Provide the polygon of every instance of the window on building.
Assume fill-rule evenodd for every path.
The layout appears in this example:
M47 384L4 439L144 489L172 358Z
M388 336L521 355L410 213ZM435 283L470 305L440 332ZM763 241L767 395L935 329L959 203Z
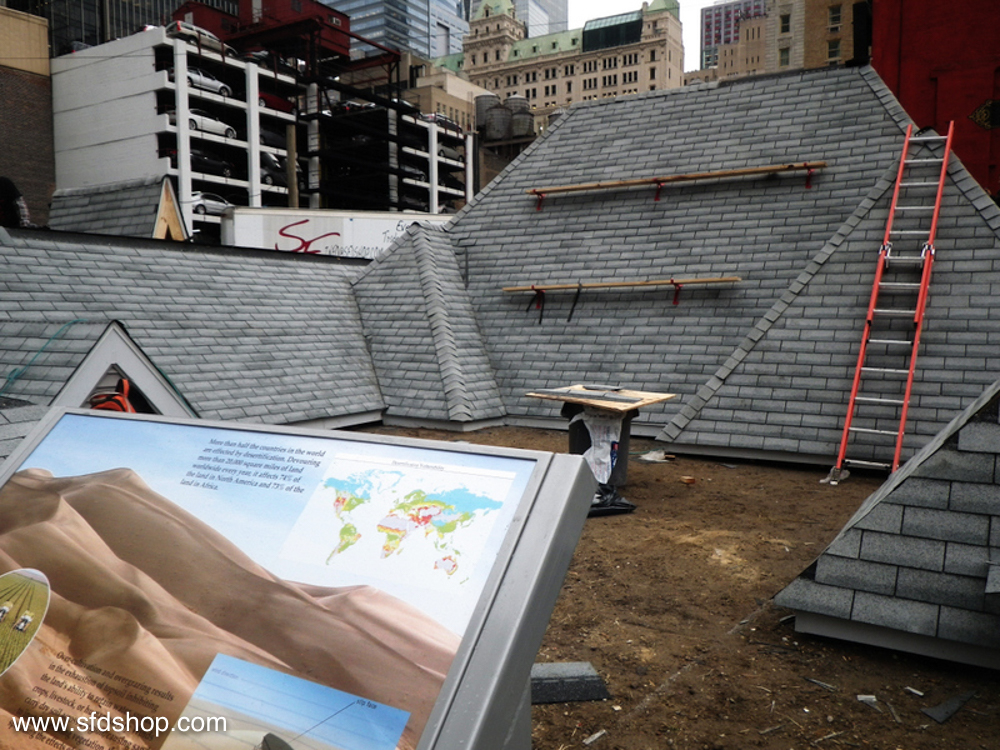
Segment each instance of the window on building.
M828 62L834 63L839 61L841 54L841 44L839 39L828 40Z
M649 76L650 80L654 80L656 77L656 68L652 66L649 70Z
M781 14L779 18L779 32L783 34L790 33L791 29L790 30L791 14Z
M842 6L838 4L829 7L828 12L828 23L831 31L839 31L842 21Z
M500 61L501 57L501 52L498 48L496 51L495 49L495 59L496 61Z
M656 60L656 51L655 49L650 51L650 62L655 62Z
M779 49L779 67L786 67L790 65L790 48L784 47Z
M474 65L476 64L476 55L474 52L471 56L471 64Z
M567 94L572 93L572 81L567 81L566 84L566 90Z

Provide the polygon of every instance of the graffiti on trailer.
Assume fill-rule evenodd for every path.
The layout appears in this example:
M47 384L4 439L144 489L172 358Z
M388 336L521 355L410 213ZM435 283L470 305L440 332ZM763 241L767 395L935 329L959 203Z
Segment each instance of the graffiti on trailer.
M293 228L300 225L309 223L310 219L305 219L286 225L278 230L278 234L282 237L299 241L299 246L284 251L289 252L296 252L310 254L320 254L322 249L312 249L312 245L319 240L327 237L340 236L340 232L331 232L319 235L308 240L287 231ZM275 244L275 250L282 250L276 242Z

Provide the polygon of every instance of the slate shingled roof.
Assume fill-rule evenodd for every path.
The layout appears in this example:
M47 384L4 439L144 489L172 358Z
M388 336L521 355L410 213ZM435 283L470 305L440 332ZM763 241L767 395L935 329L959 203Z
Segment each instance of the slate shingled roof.
M387 417L428 419L464 423L501 418L505 411L460 272L455 249L447 233L436 227L413 224L394 245L391 263L373 262L353 285L385 401Z
M528 390L590 381L679 394L679 398L643 410L632 431L660 436L679 450L770 453L830 461L835 456L888 204L887 190L901 151L907 116L871 68L812 70L576 105L461 211L447 228L510 422L557 418L558 408L524 396ZM956 160L952 165L938 237L939 250L912 413L910 455L1000 372L1000 307L986 304L1000 283L1000 213ZM808 180L800 173L663 185L659 202L652 187L550 195L537 210L532 188L807 162L828 162ZM504 286L739 276L738 284L683 288L675 306L671 288L584 291L568 321L574 293L547 293L543 319L525 308L530 296L502 293ZM383 273L398 263L402 276L407 259L387 257ZM413 292L399 288L382 299L404 300Z
M4 369L0 371L0 397L19 399L29 403L48 406L99 339L109 323L75 319L57 322L37 321L0 320L0 363Z
M119 320L139 347L178 388L201 417L283 424L381 411L383 404L345 268L331 259L263 251L216 249L149 240L109 238L27 230L0 230L0 325L13 338L31 340L26 344L0 340L0 350L16 351L18 357L44 333L13 328L26 322L61 325L75 319ZM61 346L70 347L72 335Z
M49 227L57 230L132 237L153 237L159 211L164 179L161 175L111 184L87 187L58 189L53 195L49 218Z
M812 566L775 597L776 604L798 611L796 629L993 667L1000 667L1000 500L1000 380L988 389L882 486L864 504Z
M0 398L0 465L8 457L22 440L45 415L48 410L45 406L32 405L9 399Z

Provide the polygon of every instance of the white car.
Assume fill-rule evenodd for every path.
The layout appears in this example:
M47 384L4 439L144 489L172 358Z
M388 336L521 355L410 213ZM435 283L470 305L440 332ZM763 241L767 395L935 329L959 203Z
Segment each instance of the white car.
M186 78L189 86L195 87L215 93L224 97L228 97L232 96L232 90L229 86L206 71L192 67L188 69ZM174 80L174 70L170 69L168 76L170 80Z
M192 204L193 210L196 214L217 216L223 214L224 211L234 205L220 196L216 194L201 192L192 192Z
M232 56L236 56L235 50L222 42L216 35L205 29L183 21L173 21L165 27L167 35L184 39L203 48L210 49Z
M237 134L235 129L206 111L199 109L191 109L189 112L189 127L194 130L221 135L229 139L235 139ZM171 110L168 114L170 124L176 125L176 112Z

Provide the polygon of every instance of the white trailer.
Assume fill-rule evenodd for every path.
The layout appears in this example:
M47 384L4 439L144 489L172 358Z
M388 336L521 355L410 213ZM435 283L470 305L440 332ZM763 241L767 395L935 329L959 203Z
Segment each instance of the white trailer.
M374 259L384 252L398 236L402 235L410 225L417 222L439 224L446 223L452 216L415 212L380 212L277 208L248 208L239 207L226 210L221 219L221 241L223 245L335 256Z

